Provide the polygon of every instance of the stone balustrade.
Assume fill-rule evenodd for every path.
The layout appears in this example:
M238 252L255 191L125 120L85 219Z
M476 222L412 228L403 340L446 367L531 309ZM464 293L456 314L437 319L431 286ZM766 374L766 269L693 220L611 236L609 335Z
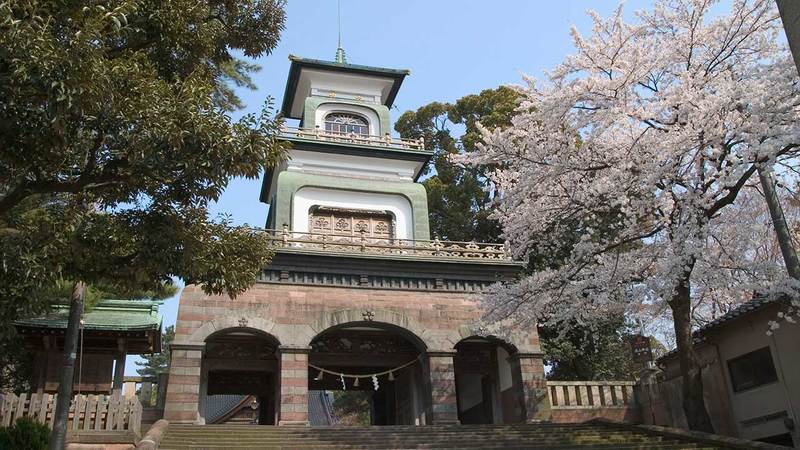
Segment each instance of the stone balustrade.
M392 239L366 236L363 232L360 236L343 236L328 234L290 231L287 226L280 230L263 230L270 235L271 242L275 247L301 250L323 250L332 252L361 253L400 256L409 256L454 259L489 260L496 262L505 260L511 261L511 256L504 244L432 240Z
M393 137L388 133L383 136L375 135L368 135L353 133L347 133L324 130L318 126L314 128L308 128L290 127L284 126L281 130L280 137L285 138L310 139L336 143L364 145L394 149L399 150L406 150L425 151L424 139L420 138L416 140L397 138Z
M604 418L624 422L635 422L639 416L638 408L634 397L634 381L554 381L548 380L547 385L549 392L553 422L575 423L597 418Z

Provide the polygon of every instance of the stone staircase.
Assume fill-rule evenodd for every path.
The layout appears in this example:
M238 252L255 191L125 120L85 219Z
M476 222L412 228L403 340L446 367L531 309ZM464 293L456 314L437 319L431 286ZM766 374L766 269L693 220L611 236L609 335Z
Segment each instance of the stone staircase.
M158 448L162 450L206 449L300 449L304 450L327 449L618 449L622 450L633 449L661 450L674 449L710 449L735 448L717 444L702 443L691 439L659 434L631 428L625 429L597 423L580 424L492 425L428 426L423 427L401 426L367 427L315 427L303 428L237 425L190 425L172 424Z

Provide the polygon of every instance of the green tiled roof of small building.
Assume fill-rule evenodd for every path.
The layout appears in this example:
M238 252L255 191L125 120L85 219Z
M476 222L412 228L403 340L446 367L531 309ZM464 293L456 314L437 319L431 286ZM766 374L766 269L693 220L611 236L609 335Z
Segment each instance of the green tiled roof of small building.
M84 326L86 330L135 331L160 330L162 321L162 317L158 314L158 308L164 302L149 300L101 300L89 311L84 314ZM55 305L49 313L43 316L15 321L15 325L25 327L65 329L68 321L69 305Z

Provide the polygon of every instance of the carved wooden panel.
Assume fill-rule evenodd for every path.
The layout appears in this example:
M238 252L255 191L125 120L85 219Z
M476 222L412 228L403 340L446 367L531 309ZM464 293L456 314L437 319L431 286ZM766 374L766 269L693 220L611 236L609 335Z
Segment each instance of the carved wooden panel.
M457 373L470 373L493 374L496 369L496 351L493 345L482 343L462 342L457 345L457 352L454 358L454 368Z
M270 382L272 374L266 372L258 371L224 370L215 370L208 373L208 384L207 391L208 395L263 395L267 396L273 394L273 389Z
M343 332L327 334L322 336L311 343L312 351L316 353L365 354L377 355L386 354L403 354L414 355L418 353L417 349L403 337L390 335L383 333L355 332L347 333Z
M388 212L321 207L313 207L309 214L309 229L311 233L330 234L337 236L359 237L363 235L367 237L391 239L395 237L393 216Z
M215 339L206 343L205 358L222 359L253 360L271 360L275 359L275 347L269 343L263 340L250 338L239 339L230 337Z

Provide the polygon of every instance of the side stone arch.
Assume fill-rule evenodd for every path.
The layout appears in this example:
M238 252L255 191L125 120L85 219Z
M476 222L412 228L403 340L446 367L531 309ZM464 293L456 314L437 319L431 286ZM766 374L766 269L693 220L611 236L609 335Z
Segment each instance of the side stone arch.
M520 330L514 330L496 334L492 333L493 330L487 330L475 325L464 325L458 328L458 337L454 343L454 345L463 339L474 337L484 337L500 341L508 346L516 352L525 353L540 352L539 348L534 346L531 339L537 335L525 333Z
M272 320L262 317L245 317L228 315L215 318L205 322L191 334L187 343L192 344L201 344L205 342L208 337L217 332L222 330L239 328L259 331L267 334L282 342L282 338L274 333L275 329L275 324Z

